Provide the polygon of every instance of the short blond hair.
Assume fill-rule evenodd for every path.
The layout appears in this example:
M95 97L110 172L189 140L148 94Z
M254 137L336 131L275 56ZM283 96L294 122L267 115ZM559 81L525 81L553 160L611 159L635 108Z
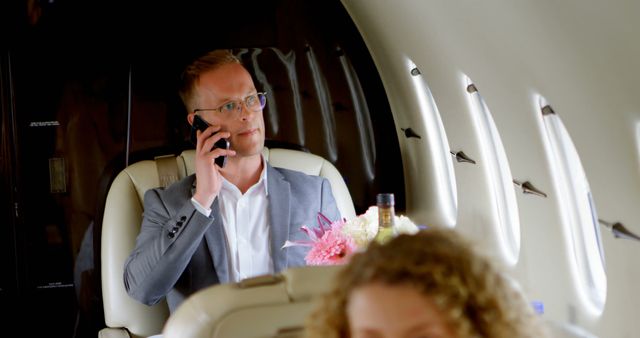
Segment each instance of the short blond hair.
M332 289L322 300L318 308L307 318L306 333L308 338L349 338L349 324L346 310L351 293L356 288L374 283L386 285L407 285L433 300L459 338L484 337L498 338L547 337L548 333L524 297L492 262L472 250L471 244L455 231L451 229L431 227L414 235L401 235L384 245L372 243L365 252L354 255L349 263L337 276Z
M181 75L181 82L179 90L179 94L186 109L189 112L193 111L197 95L196 89L196 85L201 75L206 72L214 70L219 67L226 64L236 63L241 64L240 59L233 54L231 50L227 49L217 49L209 52L195 60L185 68Z

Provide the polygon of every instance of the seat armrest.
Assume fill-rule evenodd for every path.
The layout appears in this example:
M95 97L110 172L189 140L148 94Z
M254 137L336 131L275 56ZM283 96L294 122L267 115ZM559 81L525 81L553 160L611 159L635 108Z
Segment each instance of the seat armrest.
M131 337L126 329L122 328L102 328L98 333L98 338L131 338Z

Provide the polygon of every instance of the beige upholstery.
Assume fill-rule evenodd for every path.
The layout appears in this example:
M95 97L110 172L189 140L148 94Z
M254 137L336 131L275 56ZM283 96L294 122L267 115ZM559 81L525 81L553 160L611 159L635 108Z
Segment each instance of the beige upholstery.
M262 153L272 166L296 170L311 175L321 176L327 178L331 183L332 191L337 203L342 216L346 218L352 218L356 216L355 209L348 189L341 175L332 163L317 155L295 150L277 148L269 149L265 147ZM193 163L194 150L184 151L182 155L186 164L186 170L189 174L194 172Z
M99 336L103 338L120 337L128 332L134 337L145 337L160 333L168 315L168 308L165 302L149 307L139 303L128 296L123 285L123 264L135 244L135 239L139 231L143 209L143 197L146 190L160 186L155 160L146 160L131 165L118 174L111 186L106 201L102 228L101 249L102 288L106 328L100 331ZM299 151L282 149L265 149L263 153L273 166L298 170L310 174L326 177L331 183L333 192L343 217L354 217L355 211L351 198L343 179L332 164L318 156ZM179 179L194 173L194 150L187 150L177 157Z
M241 337L245 338L288 337L301 337L304 321L316 304L317 297L328 289L335 274L341 267L328 266L291 268L279 275L266 277L263 285L259 277L236 284L216 285L197 292L180 305L167 322L163 334L163 338L226 338ZM243 283L250 284L243 287ZM258 285L252 286L252 282Z
M159 186L159 181L155 161L141 161L127 167L117 176L110 188L106 200L101 239L101 267L103 300L106 329L100 331L100 338L121 337L116 329L128 330L133 337L146 337L160 332L165 321L168 316L168 307L164 301L152 307L140 303L129 297L124 288L123 277L123 264L135 245L135 239L139 231L143 209L143 195L146 190Z

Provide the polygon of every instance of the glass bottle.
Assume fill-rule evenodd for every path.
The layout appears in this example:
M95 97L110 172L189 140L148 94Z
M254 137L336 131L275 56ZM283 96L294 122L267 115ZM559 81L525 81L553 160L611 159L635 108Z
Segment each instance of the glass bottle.
M393 229L395 220L394 193L381 193L377 195L378 219L379 226L378 228L378 232L376 236L376 241L383 243L387 241L392 237L394 229Z

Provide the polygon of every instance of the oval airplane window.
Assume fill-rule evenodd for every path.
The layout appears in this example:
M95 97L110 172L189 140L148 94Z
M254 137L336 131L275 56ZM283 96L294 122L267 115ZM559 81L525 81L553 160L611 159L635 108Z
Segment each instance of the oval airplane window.
M422 124L418 130L424 130L424 136L416 135L420 138L424 137L428 156L418 156L429 163L425 166L426 171L419 174L422 180L428 179L424 184L420 184L420 195L437 196L431 201L437 211L436 223L452 227L456 225L457 211L457 194L455 177L450 149L444 126L434 98L425 78L413 60L406 58L406 64L411 78L413 93L417 107L412 106L408 109L420 111L420 121L415 122ZM404 129L406 138L412 137L412 128ZM409 162L407 165L412 166ZM424 148L419 150L424 151Z
M474 125L479 136L480 141L481 155L486 168L485 173L490 184L495 217L498 221L495 230L503 257L507 263L513 266L517 263L520 247L520 226L518 209L511 171L501 138L490 111L484 100L469 77L465 76L465 84L469 99Z
M549 142L552 160L551 164L554 174L553 178L560 195L558 200L561 205L561 216L569 231L569 242L574 265L576 269L578 289L587 307L593 313L597 315L602 313L606 297L607 284L605 270L605 263L597 214L587 178L576 149L562 121L543 97L539 101L547 137Z

